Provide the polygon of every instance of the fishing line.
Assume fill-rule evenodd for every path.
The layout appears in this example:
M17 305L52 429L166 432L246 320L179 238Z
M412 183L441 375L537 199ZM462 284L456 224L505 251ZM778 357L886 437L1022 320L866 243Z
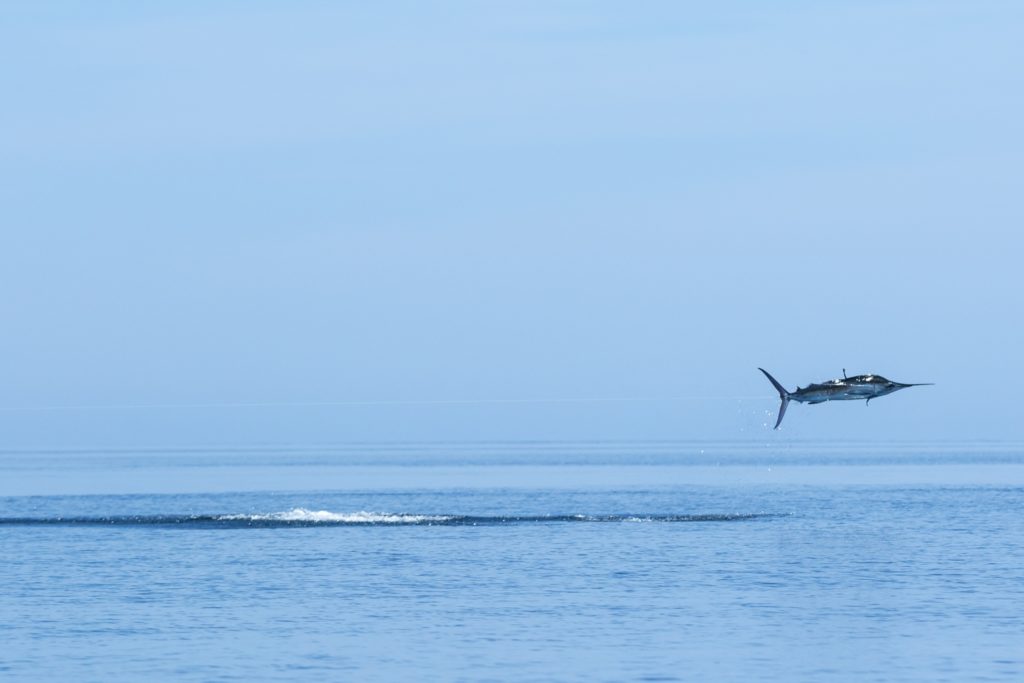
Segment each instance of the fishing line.
M107 411L114 410L169 410L226 409L301 408L332 407L343 408L376 407L487 405L561 404L612 403L639 403L709 401L776 400L763 396L713 396L661 397L527 398L414 400L367 400L333 401L265 402L209 402L197 403L66 405L32 406L0 406L0 412Z

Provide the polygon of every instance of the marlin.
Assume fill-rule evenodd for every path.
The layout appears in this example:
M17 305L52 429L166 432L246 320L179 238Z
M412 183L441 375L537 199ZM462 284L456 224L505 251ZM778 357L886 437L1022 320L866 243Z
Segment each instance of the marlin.
M795 391L789 392L770 374L762 368L758 368L768 379L780 394L781 404L774 430L779 428L790 400L811 404L815 404L838 400L865 400L867 405L871 399L880 397L908 387L932 385L932 383L907 384L892 381L879 375L870 374L847 377L845 368L842 379L834 379L820 383L814 383L802 388L798 386Z

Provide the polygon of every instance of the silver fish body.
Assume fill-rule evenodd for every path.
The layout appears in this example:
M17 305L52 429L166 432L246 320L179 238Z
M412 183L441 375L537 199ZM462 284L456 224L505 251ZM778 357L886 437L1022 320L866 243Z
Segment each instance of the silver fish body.
M864 400L868 402L872 399L887 395L899 390L914 386L923 386L931 383L922 383L912 384L895 382L879 375L869 374L846 377L845 370L843 379L835 379L820 383L811 384L803 388L798 387L795 391L789 392L763 368L759 368L779 392L782 402L775 428L778 429L790 400L810 404L844 400Z

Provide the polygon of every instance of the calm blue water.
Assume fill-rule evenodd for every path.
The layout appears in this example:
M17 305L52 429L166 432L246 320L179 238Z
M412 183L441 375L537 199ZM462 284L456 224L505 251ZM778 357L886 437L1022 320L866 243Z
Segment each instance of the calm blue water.
M0 678L7 680L166 680L727 681L1016 681L1024 678L1024 449L1018 445L944 445L538 444L444 444L173 451L0 453Z

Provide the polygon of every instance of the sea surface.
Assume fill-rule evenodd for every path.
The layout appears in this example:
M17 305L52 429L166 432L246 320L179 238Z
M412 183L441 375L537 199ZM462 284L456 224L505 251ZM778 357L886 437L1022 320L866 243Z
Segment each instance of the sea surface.
M771 443L563 443L357 444L291 447L0 452L0 680L23 681L1017 681L1024 680L1024 447L1020 444Z

